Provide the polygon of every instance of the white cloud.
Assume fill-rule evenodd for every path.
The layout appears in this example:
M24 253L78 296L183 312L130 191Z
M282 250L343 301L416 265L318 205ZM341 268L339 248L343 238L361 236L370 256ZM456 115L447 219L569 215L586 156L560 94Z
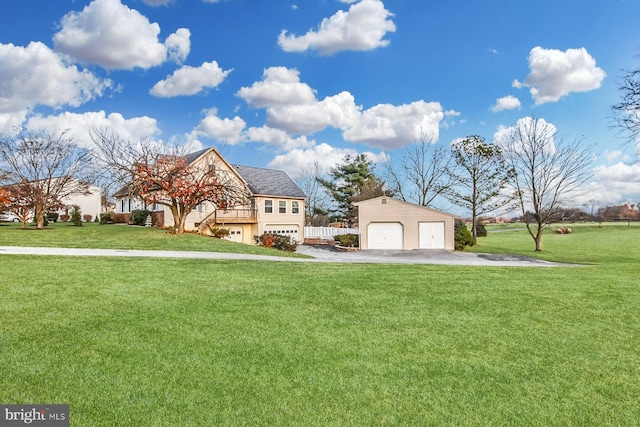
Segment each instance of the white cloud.
M244 87L236 94L253 106L266 108L267 127L279 129L291 135L308 135L330 127L342 130L344 139L348 141L362 143L377 147L394 148L410 143L423 134L427 134L437 140L439 133L439 125L445 115L439 103L420 101L398 106L387 104L377 105L366 111L356 104L353 95L346 91L317 100L313 89L305 83L300 82L299 71L280 67L265 69L263 80L255 83L250 87ZM451 110L445 113L449 116L459 116L458 112Z
M132 69L138 67L145 69L162 64L169 57L180 62L188 55L190 31L182 28L168 37L166 45L159 41L160 26L156 23L150 23L148 19L137 11L122 4L120 0L94 0L80 12L72 12L64 16L61 21L62 29L53 38L56 49L83 62L98 64L107 69Z
M340 129L348 128L356 122L360 115L359 108L355 104L353 96L348 92L345 91L333 96L327 97L321 101L309 104L278 106L267 108L267 122L270 126L281 129L293 134L308 134L316 132L331 126Z
M316 50L323 54L329 55L343 50L364 51L388 45L389 41L384 39L385 35L396 30L396 26L389 18L393 16L385 7L381 0L362 0L350 6L348 11L339 11L329 18L323 19L317 31L309 30L304 36L287 35L287 31L283 30L278 38L278 42L282 49L289 52L303 52L309 50ZM343 3L354 3L351 1L343 1Z
M611 152L609 151L605 151L604 155L608 162L612 162L621 157L622 155L623 157L623 152L619 150L615 150Z
M519 109L521 106L520 99L510 95L497 99L495 104L491 107L491 111L495 112L499 112L504 110L508 110Z
M190 43L191 31L185 28L179 28L176 32L168 36L165 42L165 44L167 51L167 58L171 61L180 64L186 59L190 51Z
M200 67L185 66L175 72L165 80L160 81L154 85L150 92L153 95L159 97L171 97L196 94L208 88L214 88L221 84L227 76L232 70L224 70L220 68L216 61L202 63Z
M292 177L299 177L301 174L310 169L317 163L322 170L328 170L338 164L342 163L345 155L359 155L358 150L350 149L337 148L325 143L321 143L310 148L296 148L285 154L277 156L269 163L268 167L285 171ZM375 163L385 162L388 157L385 153L376 154L371 152L364 152L369 160Z
M233 145L244 140L243 130L245 129L246 123L243 119L237 116L232 119L226 118L222 119L217 116L217 109L213 108L207 112L206 116L192 133L192 137L199 136L203 136Z
M391 149L400 147L412 142L424 135L436 142L439 137L439 125L444 116L441 105L437 102L416 101L412 103L398 106L387 104L381 104L366 110L354 125L345 130L344 135L345 140L364 143L372 146Z
M48 116L34 115L27 120L26 128L33 131L50 129L51 130L68 130L71 136L75 139L82 145L88 147L92 146L90 135L91 130L100 129L107 129L119 135L124 139L134 141L138 141L144 138L149 138L160 133L156 119L145 116L127 119L119 113L112 113L108 115L103 111L96 112L88 112L81 114L66 112L53 116Z
M517 151L521 150L522 145L517 136L518 131L525 139L533 132L534 121L536 121L535 128L538 137L541 141L537 142L545 144L544 148L552 152L556 150L554 137L557 132L556 126L549 122L541 118L535 119L531 117L525 117L518 120L515 126L509 127L499 126L494 135L493 142L498 146L511 149Z
M630 200L640 202L640 163L629 164L620 162L613 165L596 167L593 172L595 182L589 190L589 198L594 198L599 200L603 205L608 204L618 204Z
M263 80L259 82L255 82L251 87L243 87L237 92L237 96L241 97L250 105L257 107L262 107L282 105L297 105L312 104L315 100L315 95L313 90L306 84L300 82L298 70L284 67L272 67L264 70L263 75Z
M528 60L531 72L523 82L514 81L513 86L517 88L528 87L537 105L549 102L556 102L562 97L574 92L585 92L599 88L606 74L601 68L597 67L595 59L589 54L585 48L569 49L565 52L553 49L545 49L538 46L531 49Z
M0 131L9 131L10 127L20 125L35 106L42 105L54 108L59 108L66 105L75 107L102 95L104 91L112 87L112 82L108 80L102 80L87 70L80 70L74 65L66 64L59 55L52 51L45 45L39 42L32 42L26 47L15 46L11 44L0 44Z
M270 145L275 146L282 150L286 151L298 148L305 148L312 147L316 144L313 140L309 140L306 136L302 136L294 138L282 130L271 128L267 126L255 127L249 128L246 132L247 141L264 143Z

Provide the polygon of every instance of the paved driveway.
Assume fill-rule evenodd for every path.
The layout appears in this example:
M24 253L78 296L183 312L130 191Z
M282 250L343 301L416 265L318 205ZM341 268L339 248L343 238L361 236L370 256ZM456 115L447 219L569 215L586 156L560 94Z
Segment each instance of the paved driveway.
M295 262L312 262L323 263L327 262L352 263L422 264L466 265L491 266L547 267L569 266L565 264L557 264L517 255L495 255L433 250L393 251L374 250L351 252L339 252L330 246L316 246L302 245L298 247L297 253L308 255L314 258L289 258L283 257L209 252L169 251L126 250L60 248L22 247L0 246L0 254L36 255L79 256L143 257L182 258L204 259L253 260Z

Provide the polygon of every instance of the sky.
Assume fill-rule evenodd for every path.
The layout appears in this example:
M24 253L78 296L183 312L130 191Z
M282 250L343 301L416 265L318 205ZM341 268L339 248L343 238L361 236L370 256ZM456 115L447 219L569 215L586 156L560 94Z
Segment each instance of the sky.
M229 163L286 170L294 179L317 163L326 169L338 164L346 154L366 153L382 174L385 160L399 158L403 147L424 137L434 142L449 143L469 135L480 135L489 142L525 117L533 116L551 123L562 137L578 139L594 148L593 178L575 204L596 198L603 205L640 201L640 145L626 142L612 126L610 107L621 100L617 87L625 70L640 68L640 0L541 0L534 2L499 0L451 0L444 2L408 0L5 0L0 15L0 133L9 134L18 127L29 130L68 130L81 145L91 147L90 130L108 128L133 141L143 138L188 143L196 149L213 146L220 149Z

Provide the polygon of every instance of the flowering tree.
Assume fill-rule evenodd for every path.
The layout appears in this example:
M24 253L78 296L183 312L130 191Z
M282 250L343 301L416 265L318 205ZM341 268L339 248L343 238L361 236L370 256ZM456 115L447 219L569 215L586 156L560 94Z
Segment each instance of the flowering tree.
M184 233L186 217L200 204L210 201L218 210L247 204L250 197L249 191L243 183L224 163L213 148L203 152L198 156L189 155L184 147L166 147L151 141L143 141L133 144L112 133L97 130L92 132L92 138L98 149L96 153L104 169L112 173L110 179L128 186L129 194L141 198L146 204L158 204L168 207L173 217L175 233Z
M32 133L23 131L14 136L0 136L0 170L4 182L8 187L10 203L9 208L15 211L16 215L21 216L21 211L24 225L29 211L33 210L35 220L39 229L43 229L46 211L58 209L63 198L76 194L87 194L89 183L80 179L88 170L89 155L87 150L79 148L66 132L54 133L50 132Z

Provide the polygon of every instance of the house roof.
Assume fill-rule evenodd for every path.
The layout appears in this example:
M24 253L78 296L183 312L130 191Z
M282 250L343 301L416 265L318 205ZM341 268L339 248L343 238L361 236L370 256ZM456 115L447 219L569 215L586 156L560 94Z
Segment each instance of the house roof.
M360 201L353 204L358 207L363 206L370 206L368 205L376 206L380 204L382 200L386 199L387 203L397 204L401 204L407 207L407 208L434 212L455 218L459 218L460 216L446 212L428 207L419 205L390 197L388 196L380 196L362 201Z
M305 194L293 180L289 176L286 172L279 170L268 169L238 165L231 165L247 183L251 192L255 195L283 197L306 198Z
M254 195L297 198L306 198L305 194L293 180L289 176L285 171L238 165L230 165L246 183L251 191ZM212 148L207 148L196 152L187 154L184 157L189 165L193 163L209 151L213 151L224 161L221 155ZM124 186L113 195L116 197L122 197L130 195L129 186Z

